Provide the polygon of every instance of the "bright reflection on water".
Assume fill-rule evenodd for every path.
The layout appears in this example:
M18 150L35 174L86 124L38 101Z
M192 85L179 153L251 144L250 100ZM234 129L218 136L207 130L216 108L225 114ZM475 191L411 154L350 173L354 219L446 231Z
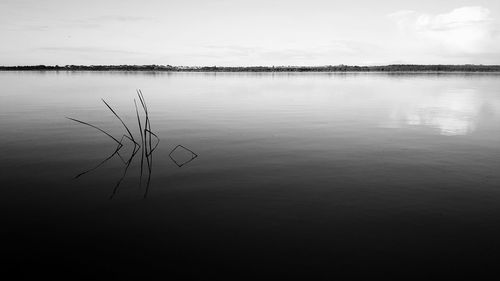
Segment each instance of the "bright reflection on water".
M422 95L419 100L406 100L404 105L395 109L391 114L392 124L396 127L401 127L407 125L435 128L443 135L453 136L454 135L464 135L472 133L475 129L483 110L487 110L487 102L482 99L481 94L475 89L450 89L434 95Z
M94 259L97 266L110 263L123 264L115 255L174 272L193 272L184 270L188 263L206 273L225 265L236 270L243 270L249 265L274 268L290 274L343 264L351 267L382 264L429 260L438 265L441 257L484 256L499 236L500 202L500 76L496 74L327 74L173 73L0 72L0 137L1 173L0 204L4 218L4 232L13 246L5 251L18 260L52 254L44 259L50 264L59 264L64 256L69 267ZM149 106L152 130L162 139L154 155L149 196L143 200L145 184L139 185L141 157L134 158L113 199L108 199L125 168L121 159L115 158L75 181L74 176L96 165L112 152L116 144L99 131L68 120L67 116L90 122L120 138L125 132L121 124L101 102L101 97L111 104L138 139L134 100L136 89L142 89ZM191 149L196 155L183 149L170 153L179 144ZM122 154L127 155L132 147L125 146Z
M430 103L420 105L414 112L407 114L407 123L410 125L415 125L430 126L439 129L441 134L446 135L464 135L470 133L474 130L481 104L475 95L474 91L462 91L458 93L453 92L449 93L444 93L442 96L430 101Z

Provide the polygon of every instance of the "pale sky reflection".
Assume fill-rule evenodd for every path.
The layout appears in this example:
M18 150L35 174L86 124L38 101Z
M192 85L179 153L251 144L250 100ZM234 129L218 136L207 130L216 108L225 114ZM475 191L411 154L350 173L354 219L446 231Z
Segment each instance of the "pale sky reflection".
M399 107L391 113L392 127L413 126L422 126L437 129L440 134L448 136L466 135L471 133L475 130L482 105L482 101L478 96L475 89L458 89L456 90L449 90L438 95L428 95L421 97L417 100L414 100L409 104Z

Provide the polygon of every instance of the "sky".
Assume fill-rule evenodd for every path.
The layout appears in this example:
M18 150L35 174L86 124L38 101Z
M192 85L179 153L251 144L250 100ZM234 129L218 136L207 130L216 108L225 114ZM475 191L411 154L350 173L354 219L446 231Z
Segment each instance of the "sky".
M245 66L256 65L374 65L407 63L424 64L500 64L500 0L494 0L345 0L129 0L0 0L0 65L52 65L133 64Z

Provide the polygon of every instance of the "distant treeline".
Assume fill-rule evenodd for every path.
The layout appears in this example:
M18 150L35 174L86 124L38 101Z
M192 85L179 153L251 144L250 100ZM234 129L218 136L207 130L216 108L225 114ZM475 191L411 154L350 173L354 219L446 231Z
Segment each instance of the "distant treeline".
M186 66L156 65L84 65L48 66L44 65L22 66L0 66L0 71L162 71L185 72L500 72L500 65L424 65L402 64L393 64L395 65L375 66L355 66L343 65L311 66L255 66L241 67L209 66L198 67Z

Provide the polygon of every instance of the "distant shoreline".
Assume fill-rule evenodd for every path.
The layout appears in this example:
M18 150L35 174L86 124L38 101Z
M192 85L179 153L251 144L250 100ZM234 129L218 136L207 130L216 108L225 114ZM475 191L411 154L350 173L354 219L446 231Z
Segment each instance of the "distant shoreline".
M500 65L422 65L402 64L400 65L366 66L332 65L322 66L256 66L238 67L216 66L182 66L160 65L68 65L64 66L54 65L10 66L0 66L0 71L153 71L176 72L399 72L404 73L421 72L425 73L440 72L500 72Z

